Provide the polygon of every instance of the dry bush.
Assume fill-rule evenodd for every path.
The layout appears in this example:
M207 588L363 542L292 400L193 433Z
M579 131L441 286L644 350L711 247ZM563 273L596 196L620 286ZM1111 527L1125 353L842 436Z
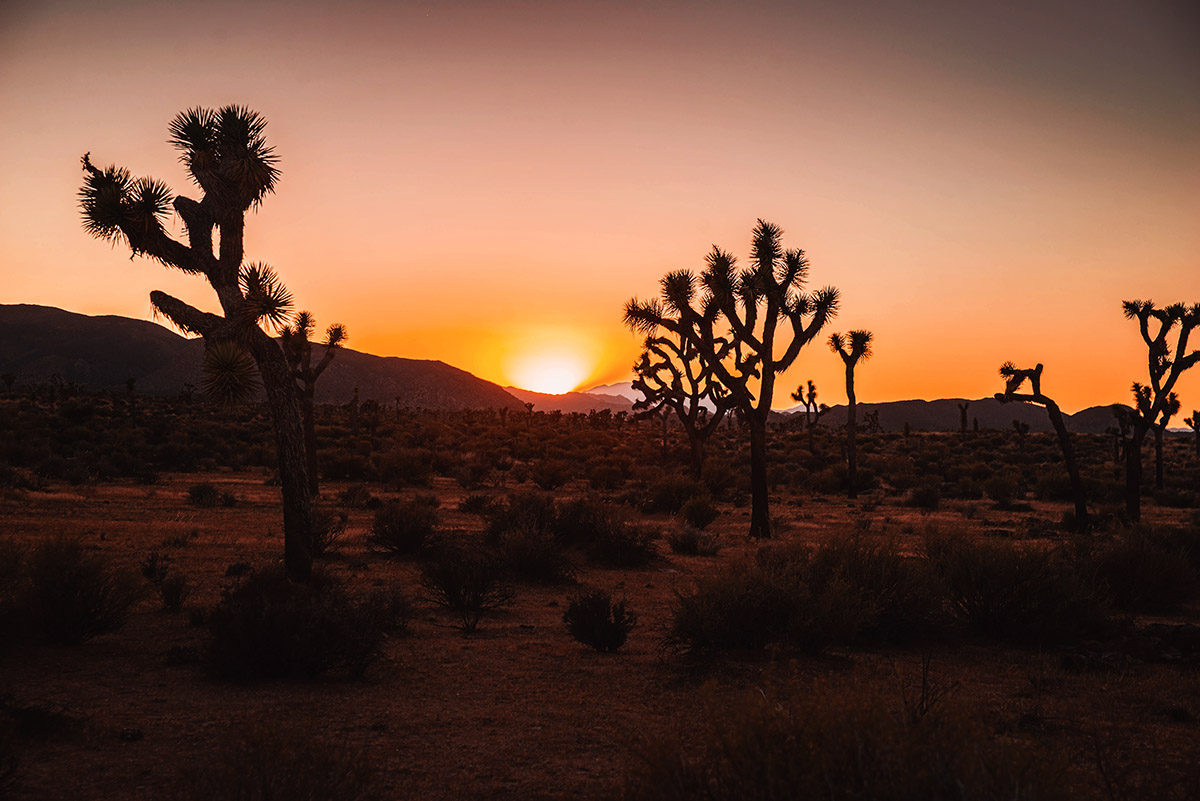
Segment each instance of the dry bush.
M460 629L466 632L474 631L485 614L509 606L515 594L506 580L504 567L496 556L486 550L460 546L440 548L423 568L421 583L429 601L452 611L458 615Z
M637 616L629 609L625 598L614 603L608 592L598 589L580 593L569 600L562 620L568 632L574 639L599 651L612 653L617 651L627 640L628 635L637 624Z
M344 740L333 741L313 732L286 728L276 725L256 725L245 729L223 746L218 754L185 771L175 791L170 797L176 801L378 801L386 797L374 779L374 772L363 753L348 746Z
M143 596L143 588L133 572L114 567L104 555L86 551L79 541L61 538L37 544L29 553L23 563L20 584L16 591L16 610L27 632L32 637L65 644L77 644L120 628L133 604Z
M751 690L731 699L720 699L710 687L703 700L705 722L684 741L674 735L651 737L638 745L627 774L624 797L629 801L687 799L785 801L801 799L896 801L1034 801L1071 798L1058 762L1024 745L998 738L969 710L944 700L922 711L905 705L872 684L828 681L807 688L795 682L778 690Z
M440 521L437 499L431 495L420 495L413 498L389 502L377 512L367 542L373 549L397 555L412 555L424 549L434 534Z

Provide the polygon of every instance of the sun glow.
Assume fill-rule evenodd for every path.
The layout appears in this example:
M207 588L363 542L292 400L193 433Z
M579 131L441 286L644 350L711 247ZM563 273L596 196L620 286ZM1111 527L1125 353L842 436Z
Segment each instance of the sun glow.
M578 352L561 348L545 348L519 354L510 359L505 371L514 386L536 392L559 394L571 391L587 378L593 368Z

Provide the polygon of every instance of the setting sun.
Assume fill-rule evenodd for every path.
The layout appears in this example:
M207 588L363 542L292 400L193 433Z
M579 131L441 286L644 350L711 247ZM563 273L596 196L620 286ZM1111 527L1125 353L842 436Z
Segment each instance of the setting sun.
M561 348L545 348L524 353L511 358L506 373L513 385L520 388L542 393L559 394L571 391L589 376L591 368L578 353Z

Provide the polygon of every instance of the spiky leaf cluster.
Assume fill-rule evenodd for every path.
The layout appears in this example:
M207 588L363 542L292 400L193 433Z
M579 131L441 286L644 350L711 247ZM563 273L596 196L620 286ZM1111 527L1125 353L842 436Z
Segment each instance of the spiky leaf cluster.
M180 159L198 186L220 203L242 211L259 204L267 194L273 192L280 175L277 156L265 139L266 119L245 106L227 105L215 111L198 107L181 112L169 125L169 141L180 153Z
M90 154L85 154L81 160L85 170L85 179L79 193L79 202L85 229L91 235L111 241L126 241L135 254L143 253L155 236L162 235L171 211L173 195L165 183L146 177L133 179L128 170L111 165L102 170L95 167L90 160Z
M252 357L240 343L229 340L207 344L202 365L202 390L210 397L221 403L230 405L248 400L257 392L260 386L258 369Z

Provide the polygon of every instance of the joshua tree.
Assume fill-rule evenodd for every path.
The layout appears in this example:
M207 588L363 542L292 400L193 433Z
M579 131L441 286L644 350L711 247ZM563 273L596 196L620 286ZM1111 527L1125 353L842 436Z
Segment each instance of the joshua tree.
M818 404L816 398L818 394L813 380L807 380L807 392L804 385L799 386L796 391L791 393L791 398L795 401L803 404L804 410L805 425L808 435L810 453L815 453L814 430L818 423L820 417L829 407L825 404Z
M668 409L673 411L684 428L691 450L691 473L698 480L702 474L707 440L715 433L729 408L726 391L713 377L711 369L697 358L694 346L686 340L678 337L647 336L644 349L634 368L635 378L631 386L644 396L634 404L634 411L662 411L665 417Z
M960 414L960 434L964 436L968 433L968 417L967 412L970 405L970 401L966 401L957 404Z
M1086 499L1071 440L1058 405L1050 398L1042 393L1040 387L1041 363L1033 370L1019 370L1009 361L999 368L1000 375L1006 379L1005 391L994 395L996 400L1002 403L1013 401L1033 403L1044 407L1058 438L1069 476L1075 508L1075 523L1080 532L1090 531L1090 521L1086 504ZM1028 394L1016 394L1027 377L1030 381L1032 391Z
M1180 411L1181 403L1176 394L1171 392L1160 416L1152 427L1155 441L1155 488L1160 490L1164 488L1163 438L1170 419Z
M335 323L327 328L324 342L320 343L325 349L320 361L314 366L312 362L312 338L316 328L315 320L309 311L301 311L296 317L292 325L284 327L281 332L281 341L284 353L296 382L295 388L300 401L304 434L308 480L311 494L316 497L319 493L316 440L314 418L314 397L315 383L332 361L337 351L348 337L345 326Z
M828 341L831 349L841 357L845 366L846 391L848 400L847 413L847 458L848 496L851 500L857 497L856 470L856 437L857 433L856 398L854 387L854 371L858 362L868 360L872 353L871 349L872 333L864 330L853 330L845 336L839 333L831 334Z
M1200 411L1193 410L1191 416L1184 419L1184 423L1194 432L1195 438L1196 457L1200 457Z
M633 298L625 304L624 321L631 329L653 335L662 327L693 347L698 357L727 391L732 408L744 419L749 430L752 498L750 537L770 537L766 452L767 426L777 376L792 365L802 348L815 338L837 309L839 292L830 286L810 293L805 288L809 265L802 249L784 250L780 244L782 229L760 219L752 232L751 267L737 270L735 257L715 246L706 258L706 267L699 277L689 271L670 272L661 280L662 298L643 302Z
M7 392L11 392L17 376L11 372L6 372L0 375L0 381L3 381Z
M1142 338L1148 349L1148 364L1149 384L1145 385L1135 382L1133 386L1136 407L1131 416L1130 434L1125 444L1126 470L1126 507L1128 518L1136 523L1140 518L1140 499L1142 472L1141 451L1145 436L1164 416L1172 401L1174 387L1182 373L1200 361L1200 350L1187 351L1190 333L1200 324L1200 304L1188 305L1177 303L1160 309L1151 301L1134 300L1122 302L1125 319L1137 320ZM1176 331L1174 348L1167 339Z
M307 475L300 410L291 373L281 347L259 324L281 329L290 321L291 297L270 266L244 262L245 215L273 191L279 177L278 158L263 136L267 120L245 107L230 105L215 111L196 107L180 114L169 124L170 141L202 194L199 201L173 194L165 184L150 178L133 178L127 169L114 166L98 169L86 153L82 160L85 175L79 198L86 231L99 238L126 243L134 255L143 255L188 274L204 277L216 293L222 314L204 312L158 290L150 294L151 305L183 331L202 335L208 349L220 343L249 354L261 375L272 417L279 459L283 506L286 569L291 579L307 580L311 573L311 496ZM173 208L186 227L187 245L169 235L164 225ZM220 234L214 254L214 228Z

